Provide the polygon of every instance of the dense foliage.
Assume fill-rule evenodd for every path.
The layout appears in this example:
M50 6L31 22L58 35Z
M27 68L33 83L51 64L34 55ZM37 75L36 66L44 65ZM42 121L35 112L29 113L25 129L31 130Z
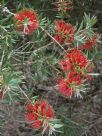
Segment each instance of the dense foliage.
M97 80L100 80L101 72L98 68L100 61L102 57L101 44L101 30L99 24L98 26L99 21L95 15L96 13L90 11L95 1L88 0L84 1L80 0L80 2L76 0L71 1L69 0L41 0L37 1L25 0L16 1L10 0L1 0L0 3L0 57L0 126L0 136L10 136L43 135L78 136L87 136L90 130L91 123L84 119L84 110L88 110L90 109L85 109L86 107L83 103L93 94L92 85L97 86ZM79 105L80 109L77 108L77 104ZM85 108L82 108L83 105ZM100 135L102 134L100 131Z

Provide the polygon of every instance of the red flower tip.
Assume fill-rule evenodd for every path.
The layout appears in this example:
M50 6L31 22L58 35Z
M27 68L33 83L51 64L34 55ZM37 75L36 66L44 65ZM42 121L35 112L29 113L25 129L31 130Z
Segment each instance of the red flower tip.
M26 111L27 111L26 115L26 119L31 125L33 127L36 129L40 129L42 127L43 123L47 123L47 125L49 120L54 118L54 113L53 109L48 103L46 100L40 100L42 101L37 101L33 104L31 103L26 105Z
M55 23L56 29L56 33L54 37L57 41L61 44L65 43L70 44L74 41L74 37L75 27L73 27L70 23L66 23L62 20L56 20Z
M86 43L82 45L81 45L80 49L83 50L83 49L88 50L92 49L94 47L98 47L96 46L99 39L100 38L98 34L97 36L96 33L91 40L87 35L86 38Z
M77 93L78 87L79 89L82 83L82 81L80 77L81 76L76 76L70 73L67 78L61 79L59 79L59 81L57 83L58 88L59 92L69 97L70 97L75 94Z
M72 49L65 55L65 59L60 61L59 63L62 69L62 70L66 71L70 71L68 72L72 71L75 75L77 74L81 76L82 77L86 77L90 71L91 72L93 70L93 66L92 64L81 50L76 49Z
M65 78L59 79L57 82L57 84L59 92L69 97L73 95L82 97L81 96L80 92L84 90L83 87L83 83L87 80L91 79L91 77L90 73L94 68L94 66L81 50L79 50L75 48L74 48L69 51L69 52L65 54L64 59L65 60L61 60L59 63L62 69L65 73Z
M73 90L70 89L68 85L69 85L68 80L66 79L59 79L57 83L58 89L59 92L69 97L73 95L72 94Z
M59 63L59 64L64 71L71 70L71 66L69 60L65 59L67 60L61 60Z
M30 34L35 30L37 29L39 25L38 20L38 18L36 12L30 9L25 9L19 12L14 15L15 24L15 28L19 31L21 31L25 34Z
M32 128L33 127L38 130L39 129L41 128L42 122L43 121L38 120L36 121L34 121L36 122L32 124Z

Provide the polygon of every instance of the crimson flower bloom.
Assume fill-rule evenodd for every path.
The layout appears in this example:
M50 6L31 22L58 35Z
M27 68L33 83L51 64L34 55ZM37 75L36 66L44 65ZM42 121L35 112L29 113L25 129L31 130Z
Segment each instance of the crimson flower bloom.
M69 97L73 96L72 95L76 94L79 89L80 88L81 88L82 81L80 77L81 76L74 76L71 74L69 74L68 77L63 79L63 78L58 80L57 85L58 87L58 91L63 94Z
M35 30L37 29L39 25L37 16L36 12L30 9L25 9L21 11L16 13L14 16L15 24L15 28L20 31L21 31L25 34L30 34Z
M75 29L70 23L66 23L62 20L56 20L55 22L56 30L56 34L54 36L55 39L61 44L65 43L70 44L74 41L74 35Z
M61 65L62 70L67 71L71 69L71 65L69 65L70 63L68 59L64 59L66 60L61 60L59 63L60 67Z
M92 39L90 39L87 35L86 38L86 43L81 46L80 49L81 49L84 50L82 49L88 50L93 49L91 48L96 47L98 39L99 39L99 36L98 35L94 35Z
M26 120L30 123L32 127L36 129L40 129L42 126L46 126L46 123L48 126L48 121L54 118L54 113L53 109L48 103L46 100L42 100L40 101L36 101L34 104L30 103L26 105L26 109L27 111L26 116Z
M65 71L70 71L68 72L72 71L75 75L77 74L81 76L85 77L89 74L87 73L90 72L94 69L93 68L92 64L82 51L81 51L77 49L71 49L65 56L65 60L60 61L59 64L60 64L62 69Z

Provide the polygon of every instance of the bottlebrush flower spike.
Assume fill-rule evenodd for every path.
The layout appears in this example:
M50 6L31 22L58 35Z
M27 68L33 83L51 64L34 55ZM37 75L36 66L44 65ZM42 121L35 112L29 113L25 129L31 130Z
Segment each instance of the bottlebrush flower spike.
M70 64L68 59L64 59L66 60L61 60L59 63L60 67L61 65L62 70L66 71L71 70L71 65L68 64Z
M86 76L88 72L91 72L93 68L93 65L90 61L85 55L83 52L77 49L73 49L71 50L70 51L70 52L66 54L66 58L69 60L71 67L72 71L73 71L77 74L79 74L83 76Z
M88 73L92 71L94 67L93 66L93 62L92 64L88 58L87 58L83 52L77 49L71 49L65 56L65 60L60 61L59 63L62 69L65 71L73 72L76 76L77 73L77 75L81 75L80 76L85 78L85 77L89 76Z
M56 29L54 37L60 44L66 43L67 44L71 44L74 40L74 35L75 29L70 23L66 23L62 20L56 20L55 23Z
M35 30L37 29L39 25L38 20L38 18L36 12L30 9L24 9L24 10L17 12L14 16L15 24L15 28L19 31L21 31L25 34L30 34Z
M79 94L79 93L82 89L82 85L83 81L81 80L80 76L76 75L78 76L76 76L71 73L70 73L67 78L63 78L58 80L57 83L58 91L63 94L69 97L70 97L74 95Z
M46 128L47 130L49 126L50 129L50 126L48 125L50 120L54 119L55 118L54 114L54 110L53 109L48 103L46 100L42 100L40 101L36 101L34 104L30 103L26 105L26 112L27 110L26 116L26 120L30 123L32 127L36 129L40 129L41 127L46 126L47 123L47 128Z
M97 43L99 40L100 36L95 34L91 40L87 35L86 38L86 43L82 45L81 45L80 49L81 49L84 50L82 49L88 50L93 49L91 48L97 47Z

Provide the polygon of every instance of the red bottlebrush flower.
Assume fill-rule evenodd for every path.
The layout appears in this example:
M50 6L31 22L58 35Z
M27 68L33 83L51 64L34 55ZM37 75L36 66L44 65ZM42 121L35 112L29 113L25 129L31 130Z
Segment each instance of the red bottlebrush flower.
M32 124L32 128L33 127L36 129L40 129L42 124L42 121L38 120L36 122Z
M69 74L67 78L58 80L57 84L59 92L69 97L70 97L75 94L77 93L78 87L79 89L82 83L82 81L80 77L81 76L75 76L72 74L73 75Z
M48 125L48 121L54 118L54 113L53 109L48 103L46 100L40 100L42 101L37 101L33 104L31 103L26 105L27 114L26 115L26 120L30 123L32 124L30 125L36 129L40 129L44 124L42 123L47 123Z
M26 119L33 124L35 123L38 118L38 115L35 113L30 112L26 115ZM34 123L34 121L35 121L35 122Z
M68 75L69 81L71 83L76 82L78 84L76 85L81 85L82 84L82 80L80 76L80 75L75 74L72 70Z
M54 113L51 107L52 106L49 106L47 101L43 100L42 99L41 103L39 111L40 110L42 116L46 116L46 118L49 118L47 119L54 117Z
M30 112L34 110L34 111L38 112L37 111L39 104L37 101L34 105L31 103L27 105L26 106L26 110Z
M57 83L58 89L59 92L69 97L72 96L73 92L74 91L70 89L68 80L66 79L59 79Z
M76 49L72 49L71 51L70 49L70 52L66 54L66 58L68 59L70 64L71 64L73 68L77 68L75 67L79 66L79 68L85 67L87 65L88 61L87 57L82 53L84 52L80 52L82 51Z
M64 61L59 62L59 64L60 64L62 69L65 71L69 71L70 72L71 71L75 74L77 74L81 76L85 77L89 74L87 73L93 70L93 67L91 62L90 62L83 52L77 49L72 49L71 51L70 49L70 53L69 51L65 56L65 61L64 59L65 63L66 64L61 63Z
M70 23L66 23L62 20L56 20L55 23L56 29L56 33L54 37L57 41L61 44L65 43L70 44L74 41L74 35L75 29Z
M99 39L99 36L98 35L94 35L92 39L90 39L87 35L86 38L86 43L81 46L80 48L83 50L83 49L88 50L93 49L91 48L96 47L98 39Z
M65 59L67 60L61 60L59 63L61 67L64 71L70 70L71 69L71 65L68 64L70 64L69 61L70 60Z
M30 9L25 9L19 12L14 15L15 24L15 28L20 31L21 31L25 34L30 34L35 30L37 29L39 25L38 20L38 18L36 12Z

